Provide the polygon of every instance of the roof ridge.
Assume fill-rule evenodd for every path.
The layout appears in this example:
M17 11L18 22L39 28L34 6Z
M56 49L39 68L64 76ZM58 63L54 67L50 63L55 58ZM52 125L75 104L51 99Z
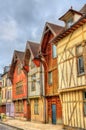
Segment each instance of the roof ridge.
M64 27L55 23L47 22L46 23L46 24L50 24L56 26L64 28Z

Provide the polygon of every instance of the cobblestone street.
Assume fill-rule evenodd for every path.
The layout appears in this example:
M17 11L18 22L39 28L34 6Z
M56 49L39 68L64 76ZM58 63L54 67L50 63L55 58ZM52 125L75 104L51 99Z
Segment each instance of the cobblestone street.
M29 122L29 121L20 121L20 120L11 119L6 121L6 122L3 122L4 124L7 124L15 127L17 127L25 130L62 130L62 126L61 125L52 125L52 124L41 124L41 123L33 123L33 122ZM16 130L16 129L11 129L11 130ZM10 130L10 129L6 129L6 130ZM5 130L4 128L3 130ZM2 130L2 129L1 129Z

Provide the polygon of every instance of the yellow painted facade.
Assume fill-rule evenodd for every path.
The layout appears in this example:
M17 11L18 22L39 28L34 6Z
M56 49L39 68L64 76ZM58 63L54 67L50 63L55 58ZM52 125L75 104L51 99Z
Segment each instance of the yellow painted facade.
M2 85L1 94L2 100L2 104L5 104L6 106L6 97L7 85L7 73L3 75L2 78Z
M84 51L83 43L85 39L86 41L86 23L84 23L84 25L80 27L65 37L58 41L58 43L56 43L57 49L58 60L57 65L58 63L59 83L59 92L62 104L63 122L64 125L73 127L82 128L86 129L86 116L84 114L83 94L83 92L86 88L86 74L78 75L77 57L76 52L76 47L81 44Z
M42 122L44 122L44 117L45 119L44 114L44 108L43 103L44 105L44 99L42 98L38 98L38 105L39 103L38 108L38 114L34 114L34 100L32 98L31 103L31 121Z

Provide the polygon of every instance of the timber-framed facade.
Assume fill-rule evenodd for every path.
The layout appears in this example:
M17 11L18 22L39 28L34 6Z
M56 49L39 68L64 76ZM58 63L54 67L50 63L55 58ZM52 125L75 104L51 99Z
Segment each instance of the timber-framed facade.
M63 120L64 125L76 128L82 129L86 129L86 116L85 118L86 112L86 102L85 104L86 98L86 15L82 16L81 12L74 11L75 10L71 9L64 15L59 19L64 21L66 18L66 24L67 26L67 22L71 17L76 21L73 21L70 25L65 31L55 38L53 42L57 45L57 50L58 60L57 65L58 63L59 81L59 91L62 104ZM73 18L75 17L76 19ZM73 15L72 13L73 12Z
M31 111L31 121L35 122L39 122L43 123L45 122L44 105L44 92L42 91L44 91L43 87L44 89L43 81L44 83L43 77L43 73L42 66L39 60L36 59L37 56L39 52L40 46L40 44L29 41L28 41L26 45L25 56L25 66L28 66L29 70L28 68L28 101L30 105Z
M12 84L12 99L14 103L14 114L15 118L17 118L23 120L30 120L30 112L29 114L30 108L27 101L27 87L28 89L27 84L27 72L24 68L23 64L24 58L24 52L18 51L15 50L14 52L12 61L10 69L10 77Z

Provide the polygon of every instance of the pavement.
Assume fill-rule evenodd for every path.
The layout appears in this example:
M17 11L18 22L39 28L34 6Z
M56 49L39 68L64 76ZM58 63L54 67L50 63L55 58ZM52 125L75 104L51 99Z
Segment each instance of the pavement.
M8 126L9 125L3 125L1 122L0 124L0 130L19 130L17 128Z
M3 123L7 125L8 125L20 128L24 130L62 130L62 125L56 125L48 124L36 123L28 121L23 121L15 119L8 119L7 121L1 122Z

